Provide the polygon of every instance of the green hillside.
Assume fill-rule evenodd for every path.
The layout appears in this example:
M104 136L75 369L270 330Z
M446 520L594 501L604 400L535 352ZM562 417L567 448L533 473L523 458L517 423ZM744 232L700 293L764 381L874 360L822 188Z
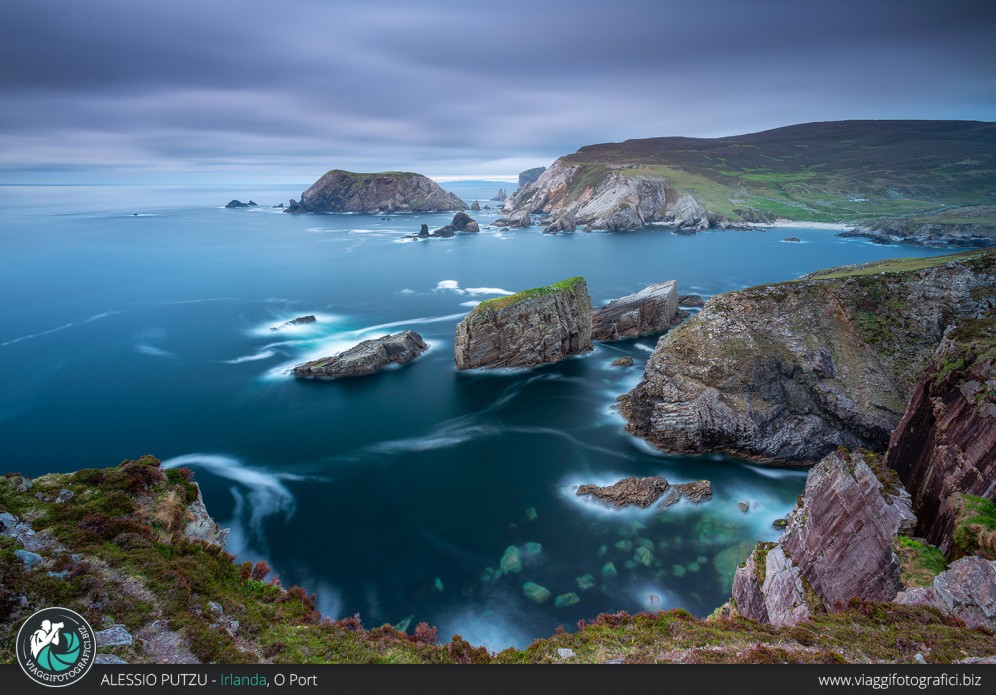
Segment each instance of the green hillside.
M868 221L882 218L913 217L924 223L996 225L996 123L968 121L842 121L796 125L752 134L710 139L675 137L653 138L588 146L564 158L568 162L589 165L596 170L611 166L635 174L646 173L667 176L676 188L692 193L706 208L732 219L756 220L781 218L824 222Z

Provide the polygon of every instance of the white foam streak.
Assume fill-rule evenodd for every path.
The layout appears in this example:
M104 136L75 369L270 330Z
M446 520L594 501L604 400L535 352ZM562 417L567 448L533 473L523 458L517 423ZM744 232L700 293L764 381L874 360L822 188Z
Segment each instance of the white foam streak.
M256 361L266 359L273 357L276 353L275 351L266 349L258 353L224 361L229 364L238 364L252 361Z
M158 357L171 358L176 357L174 353L167 350L143 343L135 344L135 348L137 352L148 355Z
M70 322L57 327L36 333L19 337L0 343L0 347L4 347L18 343L23 341L56 333L74 326L86 324L95 321L111 316L123 313L122 311L109 311L96 314L86 319L80 321Z

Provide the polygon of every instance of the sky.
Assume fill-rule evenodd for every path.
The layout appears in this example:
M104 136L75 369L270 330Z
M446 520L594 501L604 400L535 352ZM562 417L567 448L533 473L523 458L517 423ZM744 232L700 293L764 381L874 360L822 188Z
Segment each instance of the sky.
M0 5L0 182L311 182L328 169L417 171L438 179L508 177L589 144L666 135L709 137L747 133L795 123L847 119L996 119L996 3L961 0L804 0L457 0L284 0L168 0L4 0Z

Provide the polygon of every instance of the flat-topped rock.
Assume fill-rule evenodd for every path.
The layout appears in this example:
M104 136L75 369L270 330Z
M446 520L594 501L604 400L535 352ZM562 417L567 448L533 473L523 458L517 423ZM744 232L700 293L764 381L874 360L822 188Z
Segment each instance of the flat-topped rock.
M456 328L454 353L457 369L531 367L560 360L592 350L591 333L591 303L584 277L573 277L546 287L536 288L508 296L487 300L478 305Z
M461 211L467 208L463 201L423 175L411 172L358 173L341 170L333 170L328 172L302 194L301 202L292 200L284 212L406 212Z
M609 341L666 331L675 319L678 311L678 299L675 280L648 286L638 292L613 300L604 306L593 310L592 317L592 339L602 341Z
M294 368L294 376L301 378L331 379L365 375L378 372L393 364L402 365L412 362L428 348L421 336L412 331L403 332L365 341L335 356L327 357L305 363Z
M661 476L649 476L641 478L633 477L622 479L609 486L599 486L592 484L580 485L576 490L576 496L590 496L612 507L619 508L630 506L647 508L659 500L662 507L670 506L684 498L695 504L712 498L711 482L707 480L695 481L673 485Z

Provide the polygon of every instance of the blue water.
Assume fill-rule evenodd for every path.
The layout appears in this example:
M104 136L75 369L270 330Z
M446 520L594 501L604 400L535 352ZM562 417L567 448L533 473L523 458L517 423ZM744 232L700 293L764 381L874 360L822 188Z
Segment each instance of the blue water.
M776 538L770 522L790 510L804 483L804 472L753 466L722 457L674 457L655 452L625 433L612 403L637 382L656 338L599 346L590 355L523 373L457 374L452 359L453 328L475 301L584 274L596 304L659 281L677 279L680 291L711 294L796 276L826 266L941 251L871 244L804 228L678 236L664 230L546 236L535 229L498 231L416 242L401 235L446 224L451 215L287 215L269 206L300 195L303 185L222 189L189 188L0 186L0 439L4 469L29 475L111 465L148 453L195 470L211 513L232 531L229 548L243 559L267 558L285 585L303 584L330 616L360 613L366 625L424 620L490 648L519 645L605 611L681 606L706 615L729 596L732 571L755 541ZM325 383L295 382L286 372L293 365L405 327L422 333L432 349L412 366L361 379ZM659 473L676 483L706 477L714 483L714 499L701 507L682 503L665 511L610 512L573 496L572 485ZM581 599L574 605L536 604L521 592L526 580ZM484 203L503 183L453 184L458 195ZM523 571L494 577L507 547L522 549ZM320 317L316 324L271 332L273 327L308 312ZM233 197L260 202L260 208L229 210L219 207ZM651 566L632 565L639 544L653 549ZM625 354L639 365L625 370L608 364ZM595 585L582 592L576 578L592 574ZM482 211L473 216L485 227L498 213ZM753 504L747 515L736 509L738 500ZM611 561L616 577L601 571Z

